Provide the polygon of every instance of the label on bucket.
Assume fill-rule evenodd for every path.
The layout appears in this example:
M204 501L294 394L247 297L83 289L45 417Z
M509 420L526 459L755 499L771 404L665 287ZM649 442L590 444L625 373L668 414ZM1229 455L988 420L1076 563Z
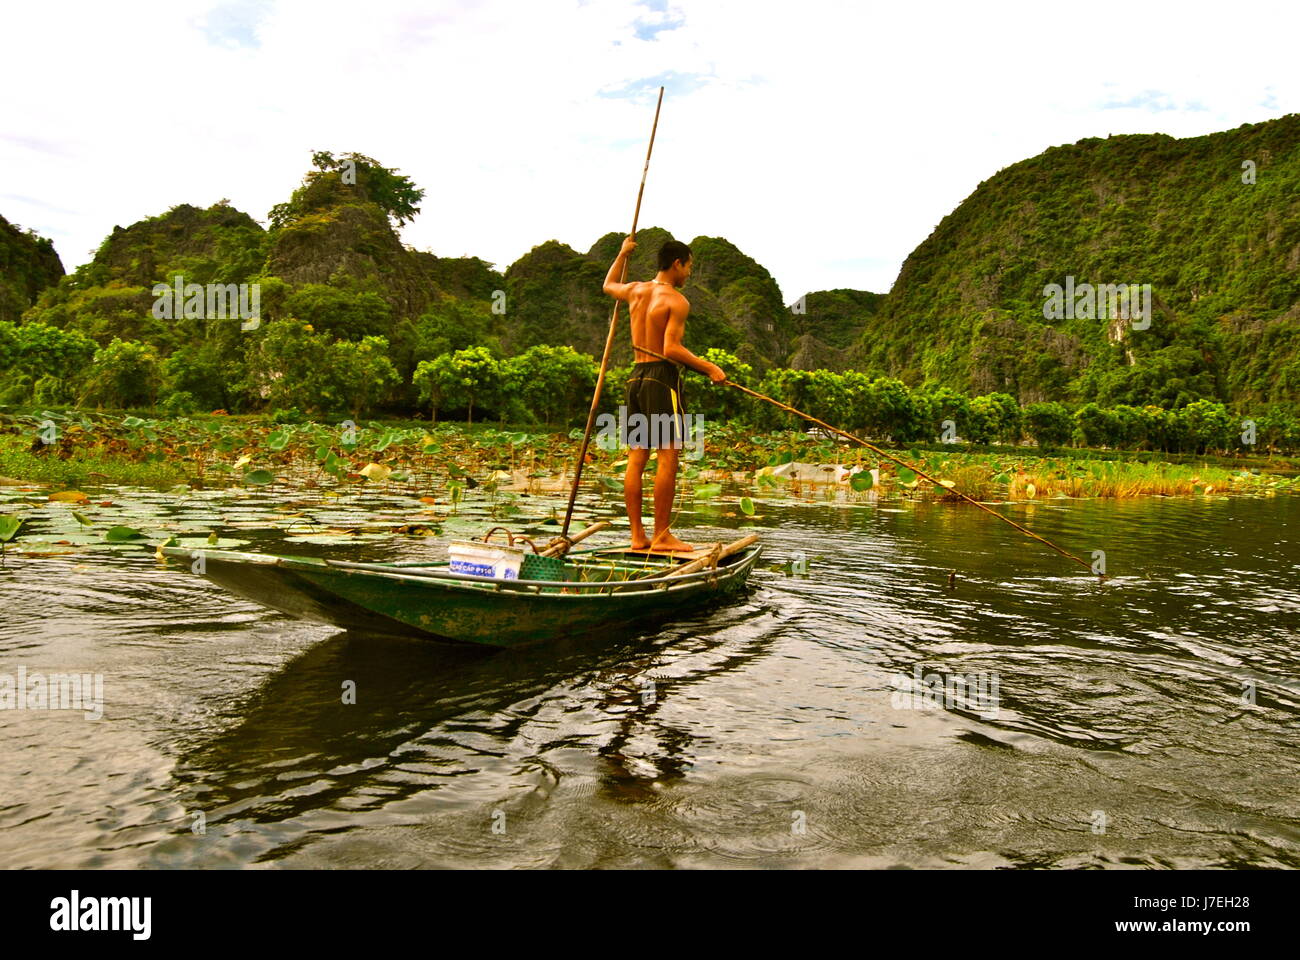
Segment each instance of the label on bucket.
M508 580L518 578L524 552L516 548L504 547L455 540L450 546L449 569L454 573Z
M494 577L504 579L516 579L518 575L517 571L508 566L504 566L499 570L495 564L478 563L462 560L455 560L450 563L450 572L486 577Z
M492 564L474 563L461 560L451 562L450 567L452 572L477 576L490 577L494 575L494 568Z

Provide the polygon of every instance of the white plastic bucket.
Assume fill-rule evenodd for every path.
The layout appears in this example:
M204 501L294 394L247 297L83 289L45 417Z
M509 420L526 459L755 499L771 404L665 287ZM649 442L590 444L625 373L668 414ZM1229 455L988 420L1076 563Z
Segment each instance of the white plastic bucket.
M473 541L456 540L449 544L450 572L501 579L517 579L524 558L524 549Z

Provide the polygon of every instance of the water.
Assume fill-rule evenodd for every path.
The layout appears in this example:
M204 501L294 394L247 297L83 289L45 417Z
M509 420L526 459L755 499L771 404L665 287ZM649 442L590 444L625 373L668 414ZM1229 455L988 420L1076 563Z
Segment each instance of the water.
M1004 507L1009 514L1086 557L1105 550L1107 584L963 504L759 504L767 555L742 600L668 625L491 652L345 632L291 620L240 599L144 550L10 560L1 578L0 672L74 670L104 675L104 718L68 711L0 711L0 865L7 867L1000 867L1223 867L1300 865L1297 735L1300 731L1300 498L1065 501ZM925 673L997 681L996 712L959 698L934 707L897 689L917 666ZM363 547L285 543L281 531L248 531L255 548L372 559L437 553L436 542L377 540ZM695 540L718 539L739 523L715 506L683 519ZM274 505L273 499L192 504L174 513L208 521ZM800 550L810 558L807 577L772 569ZM118 490L119 502L158 507L164 500ZM355 684L356 704L342 703L345 683Z

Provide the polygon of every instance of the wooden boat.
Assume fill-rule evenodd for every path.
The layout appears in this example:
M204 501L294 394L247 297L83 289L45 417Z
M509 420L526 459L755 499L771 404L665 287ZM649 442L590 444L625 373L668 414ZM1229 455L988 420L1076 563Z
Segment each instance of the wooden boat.
M572 551L564 560L563 580L510 580L451 573L447 563L372 563L172 547L162 548L162 553L193 565L196 553L202 552L201 572L234 593L296 617L352 629L506 647L568 633L584 632L608 626L679 616L682 612L735 594L742 589L762 550L754 535L694 559L633 552L629 548Z

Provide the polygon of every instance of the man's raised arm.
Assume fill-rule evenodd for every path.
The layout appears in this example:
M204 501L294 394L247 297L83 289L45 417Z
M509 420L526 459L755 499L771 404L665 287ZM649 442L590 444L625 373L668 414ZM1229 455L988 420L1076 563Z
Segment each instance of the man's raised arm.
M636 242L629 236L624 240L621 248L615 260L611 266L603 285L603 292L620 300L627 300L635 283L621 282L621 278L624 274L625 265L629 255L636 246Z

